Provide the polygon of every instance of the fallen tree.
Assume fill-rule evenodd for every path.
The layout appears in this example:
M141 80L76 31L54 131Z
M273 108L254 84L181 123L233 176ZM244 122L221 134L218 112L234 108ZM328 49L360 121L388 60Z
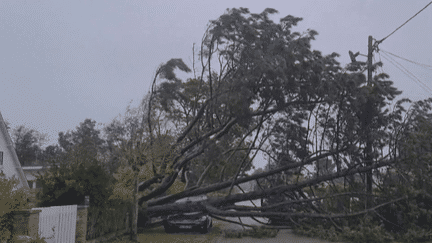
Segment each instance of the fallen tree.
M242 216L255 216L260 217L277 216L281 214L278 212L264 212L258 213L252 211L259 211L268 209L270 207L250 207L248 208L250 212L244 212L247 207L241 206L232 206L237 202L252 200L263 198L276 194L280 194L286 191L295 191L322 182L365 172L369 170L391 165L394 162L381 162L369 167L363 167L356 169L347 170L320 177L289 185L280 185L280 186L265 190L231 195L224 197L212 198L202 203L189 204L185 205L180 205L176 203L168 204L166 203L181 198L204 194L229 187L231 183L230 181L211 186L183 192L153 201L149 201L147 211L150 216L155 216L168 215L174 213L183 211L190 212L202 210L203 211L209 211L217 215L233 217ZM265 177L268 173L264 173L246 178L242 178L241 181L245 182ZM222 210L234 209L235 211L223 211ZM214 207L221 207L222 211L218 210ZM315 216L309 215L312 217L324 217L321 215ZM290 203L294 203L297 201L289 202Z
M118 148L123 152L125 164L133 168L134 188L132 192L134 203L144 209L148 217L164 216L178 212L207 211L215 217L259 217L288 219L295 227L314 229L317 223L331 224L339 233L360 222L378 227L367 218L373 213L382 222L387 221L384 211L428 194L428 190L420 190L409 183L394 192L394 184L386 183L396 167L400 176L406 172L406 157L401 151L407 148L403 143L415 129L409 125L414 119L429 117L430 106L420 103L411 110L404 110L404 100L398 101L391 111L390 104L400 91L393 87L386 74L376 74L372 86L365 86L366 79L362 72L363 66L345 69L336 61L338 54L322 55L319 51L311 50L311 42L318 33L312 29L300 34L291 30L302 19L288 15L275 24L269 17L278 11L266 8L261 14L254 14L243 8L229 10L219 18L211 22L203 38L199 54L201 74L197 76L194 59L192 70L179 59L172 59L158 68L149 94L144 100L141 112L136 116L129 136L119 142ZM201 203L179 204L174 202L181 198L215 192L219 195ZM269 164L262 173L248 174L258 153L266 154ZM254 190L235 194L233 188L250 181L257 183ZM262 207L248 207L234 205L238 202L261 199ZM375 186L373 191L365 191L366 173L373 173ZM175 74L176 69L187 72L193 71L194 77L182 82ZM179 185L185 186L172 194L171 189ZM365 206L365 201L372 199L374 204ZM411 174L405 178L409 182L413 180ZM367 114L365 107L373 113ZM377 63L374 68L383 64Z

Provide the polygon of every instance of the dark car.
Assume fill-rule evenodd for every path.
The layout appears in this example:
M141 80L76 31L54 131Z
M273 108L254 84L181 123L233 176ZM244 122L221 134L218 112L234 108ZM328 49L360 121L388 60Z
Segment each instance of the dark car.
M164 227L166 232L169 233L174 232L180 230L191 230L198 231L203 233L207 233L212 226L212 220L211 216L204 212L193 212L189 213L184 213L172 215L168 216L163 222ZM208 199L205 195L203 196L198 196L190 197L178 200L176 203L188 203L196 201L202 201Z

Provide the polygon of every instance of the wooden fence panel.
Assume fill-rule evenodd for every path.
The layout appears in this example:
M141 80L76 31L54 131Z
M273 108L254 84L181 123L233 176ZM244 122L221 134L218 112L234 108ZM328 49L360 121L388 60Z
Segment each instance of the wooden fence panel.
M39 215L39 235L46 238L47 243L54 243L58 242L71 243L75 242L76 221L77 211L77 205L70 205L66 206L58 206L38 208L33 208L37 210L42 210Z

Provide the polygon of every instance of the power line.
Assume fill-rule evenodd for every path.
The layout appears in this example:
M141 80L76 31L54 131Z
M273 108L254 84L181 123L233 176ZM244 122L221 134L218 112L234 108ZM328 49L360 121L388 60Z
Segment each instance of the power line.
M393 34L398 30L412 19L415 17L421 12L425 9L430 5L432 4L432 1L429 3L423 8L419 11L413 16L392 32L388 35L379 41L378 40L376 44L380 44L381 43L386 39Z
M395 60L390 56L388 56L388 58L385 56L383 56L384 58L394 65L405 74L410 77L410 78L421 86L423 86L424 89L427 89L432 95L432 89L431 89L424 83L412 73L406 68L401 64ZM393 60L393 61L399 65L400 66L398 66L388 59L389 58ZM387 55L389 54L383 53ZM404 70L400 69L403 68Z
M383 64L381 67L381 72L384 73L386 73L384 71ZM381 56L379 53L379 62L381 62L382 64Z
M387 57L383 55L383 59L384 58L396 67L402 72L410 78L420 86L424 89L426 89L432 96L432 89L430 88L413 74L406 68L398 62L395 60L389 55L385 53L384 54L389 56ZM396 63L394 63L389 59L391 59ZM398 65L394 64L397 63Z
M432 89L431 89L424 83L412 73L406 68L391 57L389 55L388 58L386 56L382 56L402 72L410 78L415 82L422 88L425 89L432 95ZM397 65L390 60L389 61L389 57L391 59L398 64L399 65Z
M415 64L421 66L425 68L432 68L432 65L423 64L418 62L413 61L399 56L397 55L381 49L379 50L382 51L386 53L401 59Z

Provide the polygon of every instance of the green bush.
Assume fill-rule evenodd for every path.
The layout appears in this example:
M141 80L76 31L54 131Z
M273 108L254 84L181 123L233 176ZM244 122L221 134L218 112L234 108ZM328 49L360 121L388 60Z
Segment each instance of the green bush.
M390 232L386 231L379 221L369 216L365 216L365 217L352 220L349 225L346 225L341 229L336 229L332 223L328 221L315 219L294 228L294 233L310 237L314 237L330 241L359 242L381 243L388 242L393 242L395 238ZM348 224L348 222L344 223Z
M87 240L94 239L109 233L115 232L120 230L125 229L126 215L128 211L129 207L126 205L115 205L117 206L105 207L89 207L88 210L87 237L86 235Z
M57 206L77 204L82 204L86 195L90 195L90 206L100 207L105 206L112 192L112 183L113 177L104 169L102 164L93 158L81 155L82 159L79 163L73 166L63 163L68 161L68 158L62 158L66 161L56 164L54 162L44 175L39 175L38 180L41 184L42 188L38 193L39 207Z
M412 229L408 229L406 233L402 234L398 237L400 241L409 242L423 242L430 241L432 238L432 232L429 230L424 229L420 228L410 228Z
M0 242L6 241L12 238L13 230L13 212L19 210L28 209L29 207L28 203L29 191L24 188L18 188L19 183L17 179L13 178L7 178L3 172L0 172L0 193L1 197L0 204Z
M223 230L223 234L225 238L242 238L242 237L246 235L244 235L244 231L240 230Z
M383 227L376 225L360 225L358 228L350 229L347 227L345 227L340 237L351 242L386 242L393 242L394 238L389 232L385 231Z
M280 230L274 229L261 227L257 227L259 228L256 228L246 231L248 235L249 236L253 238L272 238L276 237L279 231Z
M294 233L310 237L314 237L323 239L331 241L336 241L340 240L340 238L335 229L334 226L328 227L330 228L325 228L321 225L317 225L314 227L307 227L303 226L297 227L294 228Z

